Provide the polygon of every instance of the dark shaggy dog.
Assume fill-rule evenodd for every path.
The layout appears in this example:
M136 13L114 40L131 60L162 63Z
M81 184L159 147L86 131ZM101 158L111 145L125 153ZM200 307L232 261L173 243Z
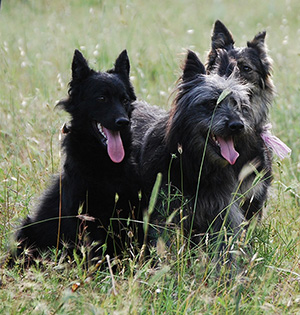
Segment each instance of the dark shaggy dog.
M247 46L242 48L235 47L233 38L229 30L220 21L216 21L213 29L211 49L209 53L206 68L208 73L218 73L222 75L226 72L234 72L234 76L239 78L242 82L251 83L250 97L251 109L254 114L254 123L252 126L256 133L263 135L268 121L268 112L274 96L274 86L271 78L272 62L267 53L267 48L265 44L265 40L266 32L258 33L253 40L247 42ZM272 176L271 163L272 158L270 150L265 150L266 154L256 156L255 164L257 167L257 171L264 173L259 184L255 188L251 188L255 175L254 173L243 182L240 188L240 192L245 195L243 208L246 218L249 219L256 214L261 217L263 205L267 197L267 192L270 185ZM238 162L236 170L238 173L240 169ZM224 57L228 62L221 61ZM266 147L265 142L261 146Z
M129 79L130 64L125 49L115 61L115 68L106 72L96 72L89 67L87 62L80 52L75 50L72 66L72 79L70 83L69 98L59 103L71 116L71 121L68 127L63 128L66 134L63 143L63 148L66 156L62 175L56 177L53 183L43 196L35 214L25 220L17 235L19 245L17 255L21 254L29 246L34 255L41 250L46 250L50 247L57 247L62 248L67 243L71 251L83 243L82 239L87 239L89 243L96 241L99 245L93 247L92 255L102 256L103 252L113 255L121 253L124 248L127 233L131 227L127 221L129 217L133 217L139 203L138 196L138 189L135 185L135 176L134 169L129 162L129 158L131 150L131 135L130 120L133 102L136 98L134 91ZM104 243L107 247L106 251L99 250Z
M148 129L144 138L136 145L142 149L137 155L139 162L144 194L147 204L157 173L162 173L162 195L167 196L167 201L161 196L158 202L156 211L152 217L152 223L163 224L172 212L182 208L186 235L189 236L192 228L192 240L197 244L206 232L211 232L216 236L223 226L236 235L243 225L245 218L240 208L240 201L239 190L242 180L239 176L243 168L255 159L263 159L267 152L259 132L256 128L257 120L257 112L251 104L249 95L253 85L243 84L232 74L227 73L223 76L216 74L206 75L204 66L193 52L189 52L184 66L182 79L177 88L175 100L171 111L167 113L152 108L138 107L133 113L133 135L138 134L141 128ZM230 70L229 63L229 58L222 58L223 66ZM149 121L147 128L138 122L144 114L145 121ZM181 218L177 215L176 222Z

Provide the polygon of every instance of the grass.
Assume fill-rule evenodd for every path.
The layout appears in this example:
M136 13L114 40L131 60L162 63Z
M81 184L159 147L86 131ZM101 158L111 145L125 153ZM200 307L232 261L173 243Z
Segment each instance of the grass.
M42 262L43 266L34 266L24 271L21 265L11 269L1 268L0 312L4 314L170 314L288 314L300 312L299 263L300 248L299 221L300 91L299 1L254 1L243 2L215 0L211 1L157 1L98 1L94 0L50 1L17 0L2 2L0 14L0 152L0 256L4 257L14 231L23 217L33 209L38 196L47 185L52 174L59 171L59 129L69 116L54 108L56 101L65 97L70 76L70 65L74 49L79 48L95 69L108 69L121 51L127 48L131 63L131 75L138 98L168 108L170 104L169 96L179 75L183 54L188 48L197 51L203 62L209 48L212 23L219 18L232 30L237 45L243 46L260 30L267 29L267 41L274 64L274 80L278 93L270 113L274 133L293 149L291 158L281 161L274 159L274 180L262 224L251 233L250 237L253 247L252 258L243 257L246 274L242 277L236 275L227 286L222 279L226 269L216 276L212 264L205 253L197 249L191 254L183 245L180 234L174 236L174 249L168 250L162 242L153 254L160 259L160 268L154 269L149 262L139 265L135 256L118 263L117 273L111 274L108 269L99 270L90 277L78 259L74 264ZM83 282L75 292L71 292L72 284ZM114 279L116 294L113 294L112 279Z

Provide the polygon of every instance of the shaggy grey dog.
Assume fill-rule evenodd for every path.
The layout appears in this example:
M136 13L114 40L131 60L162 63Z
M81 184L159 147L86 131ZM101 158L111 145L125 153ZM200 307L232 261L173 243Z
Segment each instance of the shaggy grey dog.
M183 75L176 89L176 95L172 108L169 113L145 104L137 106L132 115L133 149L139 168L145 207L148 203L157 174L162 173L162 188L155 211L151 218L154 227L150 232L150 242L157 239L158 235L164 230L167 218L176 211L173 222L183 222L185 233L196 245L208 231L214 240L219 237L219 233L225 226L227 233L237 235L244 225L245 217L240 205L242 199L239 193L241 185L248 175L247 167L252 161L265 160L269 153L256 127L257 121L256 112L251 104L250 99L252 84L242 84L239 79L235 78L234 70L230 66L229 58L222 57L220 62L225 71L223 76L216 74L206 75L204 66L193 52L189 51L183 70ZM140 138L141 131L145 133L144 138ZM217 245L223 247L224 242L222 241ZM246 168L246 175L242 175Z

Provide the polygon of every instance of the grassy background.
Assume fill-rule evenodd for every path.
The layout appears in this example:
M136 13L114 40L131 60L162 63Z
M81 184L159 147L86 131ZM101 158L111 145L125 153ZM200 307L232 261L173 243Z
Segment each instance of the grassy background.
M275 177L262 224L252 236L254 258L245 267L246 274L243 278L237 276L226 287L220 278L209 277L212 267L204 253L198 250L194 257L185 258L180 251L167 254L163 246L158 250L161 260L160 268L155 270L148 265L138 266L133 258L121 263L121 267L115 276L117 295L112 294L112 279L108 271L99 271L74 293L69 290L74 282L86 279L86 271L78 262L73 266L47 263L42 269L33 267L23 272L19 267L9 270L1 267L0 290L0 312L10 314L76 314L163 314L218 314L222 313L277 314L300 312L299 264L300 246L299 226L300 110L300 4L299 0L245 1L200 0L104 1L17 0L2 2L0 15L0 251L1 258L5 255L12 233L22 218L32 209L37 197L47 185L50 175L59 171L59 128L69 118L66 114L54 108L56 101L67 96L67 85L70 78L70 65L75 47L80 49L95 69L104 70L111 68L115 59L125 47L128 51L131 63L131 75L138 98L167 108L170 104L169 96L180 73L180 66L187 48L197 51L204 62L210 44L211 27L216 19L223 21L233 33L237 46L243 46L258 32L266 28L270 54L274 61L274 80L278 94L270 113L274 133L293 149L291 158L281 162L274 158Z

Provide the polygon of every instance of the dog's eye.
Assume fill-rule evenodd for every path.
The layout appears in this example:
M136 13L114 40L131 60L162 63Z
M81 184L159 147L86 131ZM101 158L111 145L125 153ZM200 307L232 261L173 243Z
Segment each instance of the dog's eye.
M98 99L98 101L102 103L107 101L107 98L104 96L100 96Z
M246 65L245 65L242 67L243 71L248 72L250 72L252 70L251 67L250 67Z
M249 113L249 108L247 107L242 107L242 111L244 115L250 114Z
M209 104L211 108L215 108L218 104L218 102L216 101L213 101L209 102Z
M235 99L230 100L232 101L232 105L233 107L237 107L238 103Z
M203 106L203 105L207 107L208 108L212 108L212 109L216 107L217 103L217 101L213 100L206 100L208 101L204 101L204 102L199 104L199 106Z

